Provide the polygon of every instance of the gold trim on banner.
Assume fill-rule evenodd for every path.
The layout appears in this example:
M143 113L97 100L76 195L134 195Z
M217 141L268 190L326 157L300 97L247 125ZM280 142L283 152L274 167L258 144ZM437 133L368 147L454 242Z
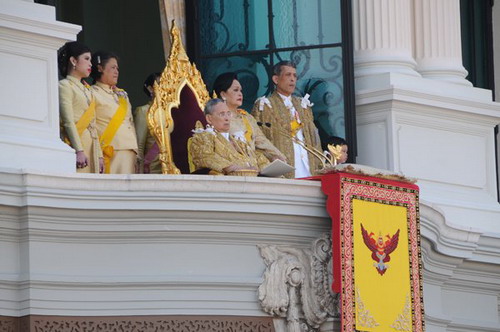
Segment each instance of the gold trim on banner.
M370 312L365 306L361 298L360 293L358 288L356 288L356 320L361 326L359 327L366 328L373 328L380 325L376 321L374 317L370 314Z
M335 166L329 166L325 168L319 170L316 172L320 175L324 175L336 172L343 172L356 175L366 176L383 179L402 182L406 183L415 184L417 181L417 179L404 176L405 175L395 174L371 173L357 167L356 168L351 165L342 164Z
M393 324L389 326L391 327L398 331L411 331L412 329L411 305L409 298L407 294L405 305L402 313L398 315L398 317L393 323Z
M174 22L172 22L171 37L172 44L168 61L166 66L161 75L159 82L154 84L155 97L147 115L148 126L152 134L155 138L159 148L159 158L161 162L163 174L180 174L180 170L175 165L173 159L170 135L174 127L173 119L171 113L172 108L180 107L180 95L183 88L187 86L191 89L197 100L199 107L203 110L206 103L210 98L207 89L200 73L194 64L191 64L182 44L180 33Z

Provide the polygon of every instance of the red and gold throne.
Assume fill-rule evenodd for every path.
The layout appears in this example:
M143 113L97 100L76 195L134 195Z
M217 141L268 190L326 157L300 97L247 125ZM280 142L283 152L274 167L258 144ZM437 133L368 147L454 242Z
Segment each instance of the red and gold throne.
M162 174L189 174L190 172L187 143L198 120L205 126L206 122L203 109L210 97L200 72L190 61L182 44L179 30L173 22L171 32L171 48L167 64L161 75L158 84L155 84L155 98L148 112L147 118L149 129L154 137L159 148L159 159L162 164Z

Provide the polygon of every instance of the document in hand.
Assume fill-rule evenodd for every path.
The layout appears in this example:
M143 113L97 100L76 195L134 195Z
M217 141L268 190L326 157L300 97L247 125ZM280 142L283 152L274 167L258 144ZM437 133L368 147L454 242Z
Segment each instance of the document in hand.
M295 168L278 159L276 159L271 163L263 169L262 168L261 172L258 174L262 176L273 177L278 177L285 174L295 170Z

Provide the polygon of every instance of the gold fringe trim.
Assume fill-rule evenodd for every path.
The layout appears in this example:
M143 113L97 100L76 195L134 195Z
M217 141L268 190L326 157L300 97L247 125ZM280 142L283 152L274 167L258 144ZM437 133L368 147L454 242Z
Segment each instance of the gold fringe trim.
M377 173L369 173L362 170L354 168L352 165L348 165L341 168L337 167L326 167L315 172L319 175L324 175L337 172L343 172L356 175L369 176L377 178L402 182L414 184L417 182L417 179L407 177L403 175L395 174L384 174L379 172Z

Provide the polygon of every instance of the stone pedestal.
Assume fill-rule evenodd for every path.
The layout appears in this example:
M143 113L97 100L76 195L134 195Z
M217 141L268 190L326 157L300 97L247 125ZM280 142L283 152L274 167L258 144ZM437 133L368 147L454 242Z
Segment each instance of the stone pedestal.
M32 169L55 172L75 172L75 152L59 139L59 123L57 49L69 40L74 40L81 29L77 26L55 21L55 7L36 4L29 1L1 0L0 9L0 71L2 78L0 86L2 93L0 100L0 167L19 169Z

